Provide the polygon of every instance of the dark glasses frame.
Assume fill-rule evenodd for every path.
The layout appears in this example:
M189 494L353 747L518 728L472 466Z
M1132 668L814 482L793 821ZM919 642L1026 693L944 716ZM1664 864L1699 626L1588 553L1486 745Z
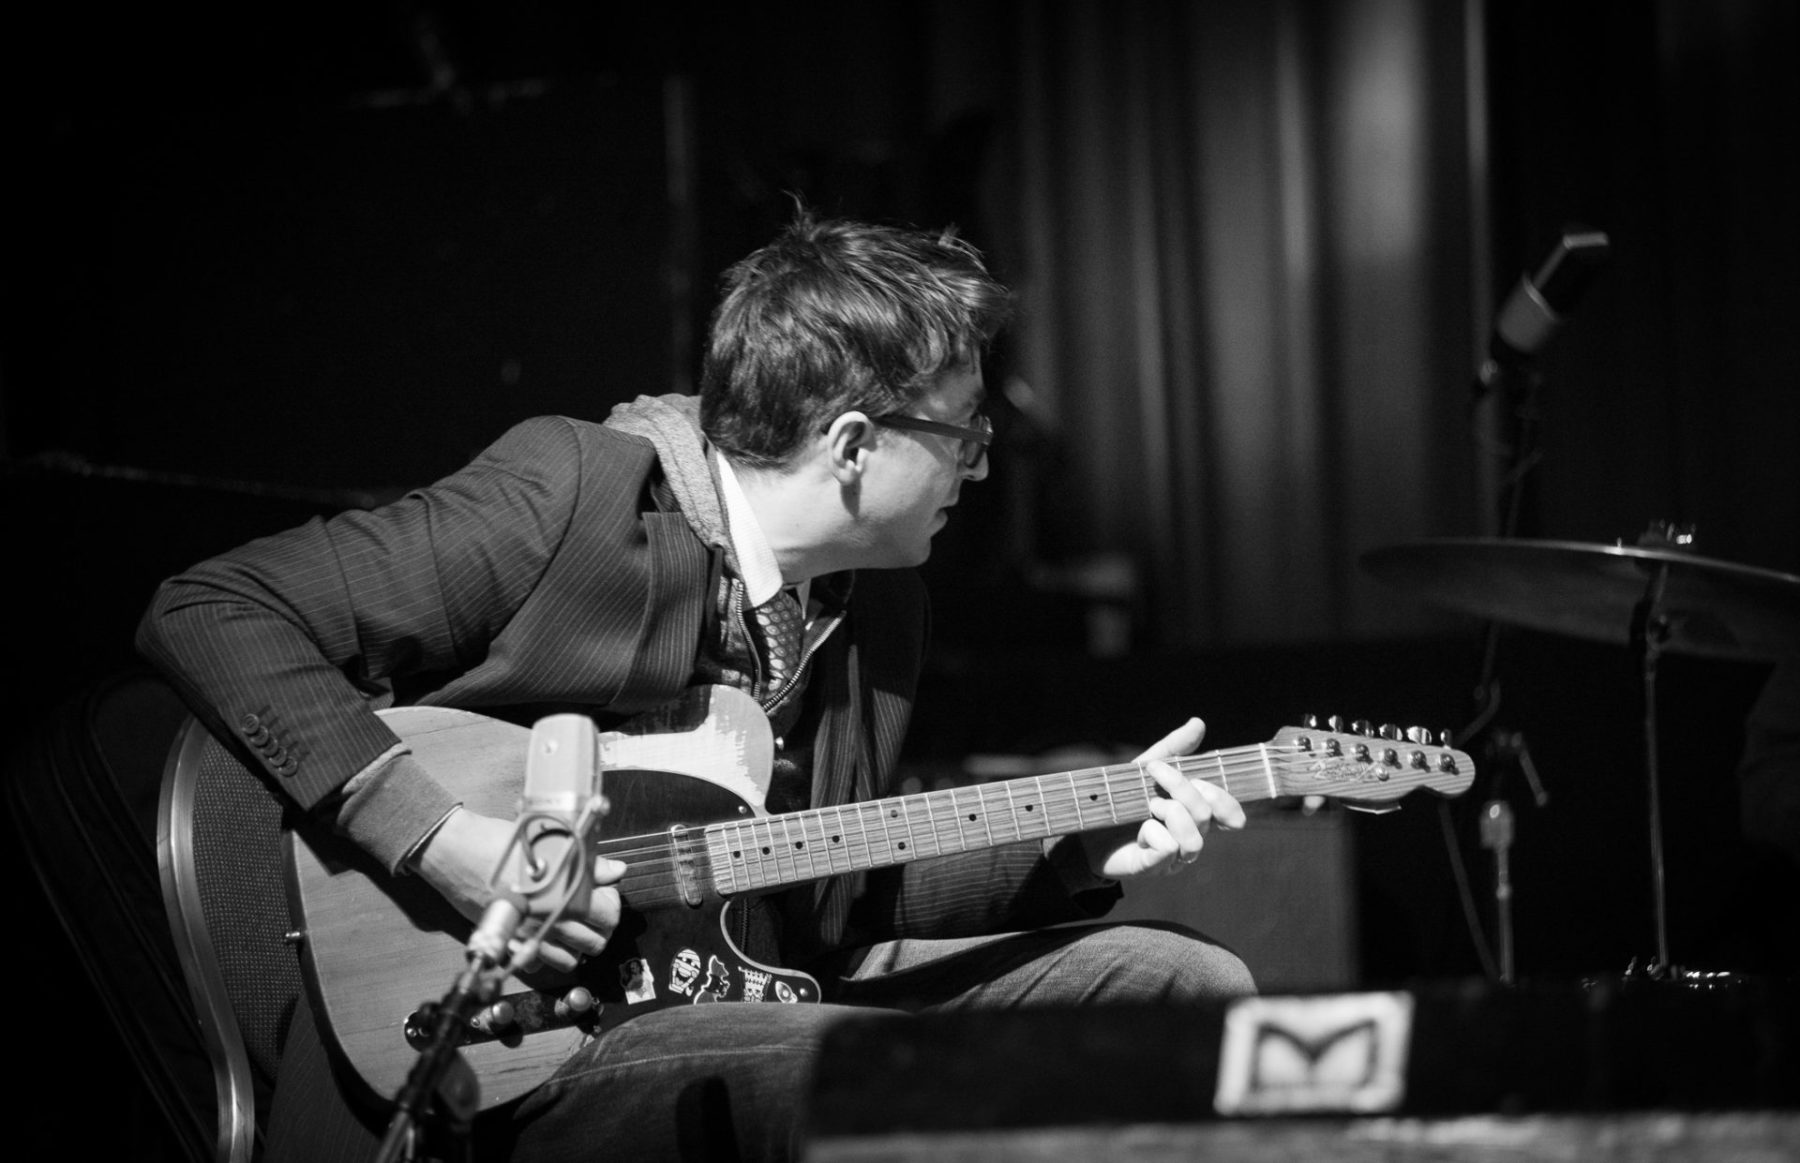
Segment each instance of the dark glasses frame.
M985 414L977 414L978 427L965 427L903 415L890 415L873 417L874 423L891 428L955 437L963 442L959 457L965 467L972 468L979 464L994 436L992 421Z

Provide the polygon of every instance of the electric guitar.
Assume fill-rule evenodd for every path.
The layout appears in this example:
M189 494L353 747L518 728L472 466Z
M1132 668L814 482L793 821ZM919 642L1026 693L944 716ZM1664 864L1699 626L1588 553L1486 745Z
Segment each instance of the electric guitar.
M589 843L595 853L628 863L620 890L626 915L604 952L568 976L542 971L506 980L498 999L473 1022L461 1052L479 1079L482 1110L518 1097L548 1078L584 1041L637 1015L671 1006L723 1001L774 1004L818 1001L819 984L806 974L756 962L737 950L727 929L731 900L835 875L1144 820L1161 789L1139 763L1127 763L773 815L761 807L773 750L768 723L754 700L732 688L709 686L623 731L600 735L601 781L610 808ZM343 838L289 831L285 845L291 916L299 932L302 973L321 1023L361 1079L379 1095L390 1098L406 1080L429 1022L421 1007L442 995L464 965L469 923L418 877L393 877ZM1392 738L1348 733L1333 726L1284 727L1270 742L1166 760L1189 778L1212 782L1242 802L1309 795L1378 808L1419 787L1453 797L1470 787L1475 768L1466 754L1432 742L1425 731ZM384 718L427 768L473 811L509 819L518 809L530 729L464 711L419 707L384 711Z

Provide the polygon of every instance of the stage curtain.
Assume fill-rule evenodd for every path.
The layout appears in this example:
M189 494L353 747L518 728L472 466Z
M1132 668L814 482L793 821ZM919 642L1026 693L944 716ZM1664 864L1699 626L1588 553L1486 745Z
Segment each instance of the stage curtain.
M1467 417L1479 267L1471 150L1467 15L1462 7L1417 0L1174 2L1020 4L1015 8L1016 219L1010 241L1023 310L1006 391L1039 432L1034 550L1047 562L1111 561L1140 583L1138 646L1173 648L1409 633L1434 627L1433 616L1360 575L1354 560L1363 549L1424 536L1474 533L1477 520Z

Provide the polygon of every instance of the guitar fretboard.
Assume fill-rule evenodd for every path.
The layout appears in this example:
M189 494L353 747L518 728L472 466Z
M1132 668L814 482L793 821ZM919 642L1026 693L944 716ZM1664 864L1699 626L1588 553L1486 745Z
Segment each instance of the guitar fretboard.
M1160 790L1142 763L1134 762L835 806L706 827L704 835L715 888L725 894L754 891L855 871L1142 821ZM1186 777L1219 785L1241 802L1273 798L1277 792L1267 744L1164 760Z

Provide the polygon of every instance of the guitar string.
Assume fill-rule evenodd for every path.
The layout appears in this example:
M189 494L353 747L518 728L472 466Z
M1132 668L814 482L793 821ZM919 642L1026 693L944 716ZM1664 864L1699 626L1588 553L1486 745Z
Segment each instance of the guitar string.
M957 808L956 797L981 800L1001 798L993 794L1002 784L975 784L962 787L814 809L741 821L723 821L690 826L698 833L713 829L764 830L785 829L791 825L804 826L807 819L823 819L826 814L864 816L872 809L891 808L884 821L911 831L924 823L935 834L961 836L960 824L953 831L941 824L933 825L929 813L933 805ZM1107 797L1116 797L1120 789L1112 785L1123 783L1126 793L1155 787L1153 780L1135 762L1025 778L1008 783L1052 781L1039 797L1049 814L1074 812L1076 825L1083 823L1081 802L1099 803L1099 792L1074 786L1105 780ZM605 838L598 842L603 855L624 860L667 851L671 835L667 832ZM1403 768L1394 770L1385 787L1396 792L1440 778L1445 772ZM1264 766L1260 760L1235 762L1236 770L1221 773L1228 792L1231 777L1253 775ZM1237 796L1264 789L1268 781L1256 776L1253 787L1239 789ZM1199 766L1201 757L1186 757L1188 767ZM1300 749L1288 749L1291 755L1311 755ZM1328 755L1355 763L1372 762ZM921 811L927 814L925 822L914 819ZM638 844L638 847L618 848L619 844ZM1218 767L1209 757L1204 766ZM1042 835L1059 835L1054 829Z
M1064 786L1038 789L1046 815L1041 825L1027 829L1014 822L1011 836L994 837L987 812L975 844L969 845L962 815L968 806L985 806L999 784L979 785L850 804L720 825L773 843L747 845L753 853L743 865L725 871L731 879L749 879L744 888L760 887L773 868L775 884L796 883L856 870L860 861L886 864L910 843L913 850L899 860L928 858L949 852L1052 836L1089 829L1083 803L1099 804L1101 792L1076 787L1104 779L1107 810L1115 814L1113 801L1120 790L1130 793L1154 790L1154 781L1138 762L1034 777ZM700 826L693 835L672 839L681 852L671 857L669 833L601 840L596 847L600 854L632 864L623 885L645 889L628 893L633 905L674 904L683 896L669 881L668 870L706 855L709 826ZM1227 759L1231 752L1177 758L1171 763L1179 769L1211 768L1221 782L1265 767L1262 753L1367 762L1353 757L1322 755L1309 749L1265 744L1236 750L1239 755L1258 751L1256 759ZM1425 769L1398 769L1388 783L1406 789L1446 773ZM871 838L877 828L886 833L890 823L907 837L898 847L889 839L879 843ZM818 841L832 840L833 846L804 848L814 842L807 825L816 820ZM953 809L952 819L938 820L930 809L940 805ZM844 835L851 835L861 843L835 847ZM792 827L799 827L800 839L792 852L783 849L794 842ZM653 846L619 847L648 839L656 841ZM834 815L835 831L826 824L826 812ZM718 883L710 868L700 878ZM905 810L880 815L881 807ZM1267 779L1257 779L1257 790L1267 786ZM877 809L877 819L869 820L870 809ZM1142 815L1120 823L1142 821Z

